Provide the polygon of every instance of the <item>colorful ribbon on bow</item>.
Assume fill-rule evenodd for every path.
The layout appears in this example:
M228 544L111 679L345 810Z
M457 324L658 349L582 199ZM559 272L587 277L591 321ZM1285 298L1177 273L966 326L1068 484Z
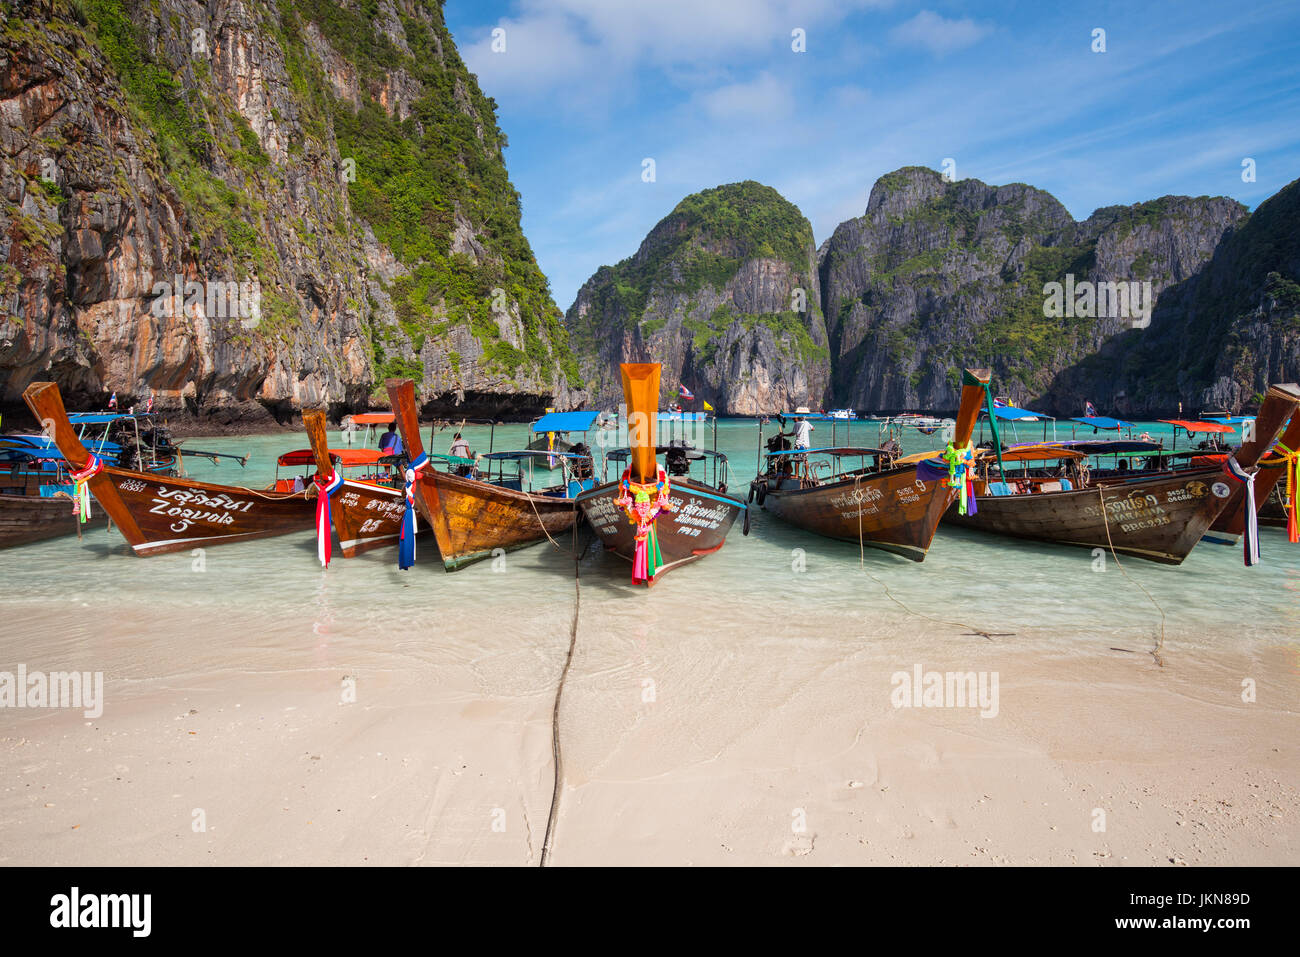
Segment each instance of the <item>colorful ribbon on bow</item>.
M91 453L85 467L78 471L70 471L69 475L75 484L74 498L80 522L84 523L91 517L90 506L90 495L88 487L88 480L103 470L104 464L100 458Z
M417 529L415 508L414 489L419 472L430 464L428 453L422 452L408 464L404 474L404 492L406 504L400 526L399 549L399 569L406 570L414 565L416 552L415 540Z
M670 484L667 474L662 467L658 468L656 482L648 484L636 483L631 480L631 467L624 470L620 484L621 494L615 501L616 505L622 508L632 524L637 526L635 538L632 578L633 583L652 583L654 576L664 562L658 541L655 521L660 511L673 511L674 507L669 500Z
M945 482L947 487L958 489L958 511L960 515L976 514L978 509L975 498L973 482L974 460L973 445L969 440L965 448L958 450L952 443L948 444L942 456L948 467L948 476Z
M1234 456L1229 456L1223 467L1227 474L1243 485L1245 492L1245 504L1243 543L1244 563L1247 568L1259 563L1260 559L1258 536L1258 523L1254 487L1255 473L1248 471L1239 464Z
M1297 496L1300 492L1300 451L1290 449L1278 441L1271 451L1271 457L1261 460L1261 465L1274 466L1281 465L1285 479L1285 498L1283 503L1287 518L1286 528L1289 542L1300 543L1300 505L1297 501Z
M342 475L333 470L326 479L317 474L313 480L317 490L316 527L318 546L318 556L323 567L327 568L331 559L332 545L331 535L332 523L331 496L345 484Z

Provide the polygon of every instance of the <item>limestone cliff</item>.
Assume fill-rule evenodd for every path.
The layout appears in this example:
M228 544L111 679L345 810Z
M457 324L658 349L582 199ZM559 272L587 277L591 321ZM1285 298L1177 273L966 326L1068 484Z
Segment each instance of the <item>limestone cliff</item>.
M827 335L822 315L811 226L798 210L769 187L750 181L717 187L685 198L651 231L633 256L613 266L603 266L582 286L565 319L595 404L613 408L621 399L618 362L656 361L663 364L663 398L670 401L683 385L722 414L755 414L823 403L831 369Z
M519 197L507 179L495 109L457 55L437 0L5 0L0 3L0 398L11 406L29 381L50 376L64 386L71 406L101 405L111 390L127 405L156 389L160 408L231 417L277 415L305 405L363 406L387 374L412 374L428 404L503 413L581 401L562 319L519 225ZM220 299L223 289L239 295L241 310Z
M1213 259L1216 249L1248 218L1244 206L1225 198L1167 197L1130 207L1106 207L1079 223L1050 194L1023 184L990 186L976 180L948 181L932 170L909 167L884 176L874 185L864 216L842 224L822 247L819 266L833 359L832 401L863 410L952 409L958 404L960 367L991 367L998 390L1021 402L1059 402L1066 414L1080 414L1083 396L1059 385L1058 376L1116 340L1140 340L1165 326L1166 316L1182 308L1186 285ZM1048 283L1061 283L1062 310L1045 315ZM1093 401L1109 409L1109 395L1093 387ZM1116 411L1139 412L1134 405Z

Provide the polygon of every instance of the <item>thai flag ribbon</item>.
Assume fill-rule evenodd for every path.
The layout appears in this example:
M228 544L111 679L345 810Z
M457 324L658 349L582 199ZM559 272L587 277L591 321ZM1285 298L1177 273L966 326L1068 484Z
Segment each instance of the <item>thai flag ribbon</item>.
M1260 555L1258 537L1258 522L1254 487L1255 473L1249 472L1239 464L1234 456L1229 456L1223 468L1233 478L1242 483L1245 491L1243 547L1245 567L1250 567L1260 562Z
M331 539L332 521L331 496L343 486L344 478L336 471L332 471L328 477L322 477L318 474L313 480L317 490L316 527L319 559L323 567L327 568L331 559L332 543Z
M426 452L422 453L409 463L404 475L404 492L406 504L400 527L399 548L399 569L404 570L414 566L416 552L415 539L417 530L414 491L419 472L431 463Z
M88 487L88 480L104 469L104 463L100 458L91 453L85 467L78 471L70 471L69 475L75 484L75 493L74 497L80 522L85 523L90 517L90 495Z

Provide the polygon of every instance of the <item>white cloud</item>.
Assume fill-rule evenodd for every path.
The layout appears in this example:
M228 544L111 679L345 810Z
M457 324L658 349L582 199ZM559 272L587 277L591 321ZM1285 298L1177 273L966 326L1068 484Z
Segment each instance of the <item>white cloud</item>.
M761 117L771 121L789 116L794 111L795 99L788 85L764 71L752 81L735 83L717 88L699 96L699 104L708 115L718 120L750 120Z
M969 18L947 19L929 10L924 10L891 31L891 38L903 45L923 48L939 56L973 45L989 34L992 28L986 25L980 24Z

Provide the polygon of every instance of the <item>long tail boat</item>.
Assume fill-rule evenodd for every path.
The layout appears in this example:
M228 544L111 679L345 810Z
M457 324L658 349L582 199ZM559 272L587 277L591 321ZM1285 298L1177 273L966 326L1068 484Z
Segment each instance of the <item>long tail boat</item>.
M620 365L630 431L627 467L618 481L606 482L577 496L577 504L606 549L632 563L632 582L652 586L669 571L720 550L736 518L747 513L747 503L724 493L725 486L710 485L685 475L672 475L658 463L657 428L661 365L654 363ZM666 449L666 457L679 455L684 463L691 450L683 446Z
M303 410L303 422L316 466L318 555L323 565L328 566L331 547L330 528L336 533L344 558L352 558L369 550L398 544L406 501L402 491L381 482L377 472L361 479L345 477L343 470L349 466L373 466L377 471L382 453L368 448L332 450L328 448L326 413L322 410Z
M1300 414L1294 414L1271 450L1260 456L1258 472L1254 482L1254 495L1260 524L1294 528L1295 524L1285 507L1278 512L1275 502L1291 494L1291 513L1295 511L1296 486L1300 483L1297 460L1300 456ZM1235 544L1247 526L1245 487L1237 487L1223 510L1212 524L1207 538ZM1259 435L1257 426L1254 441L1259 443Z
M66 462L59 451L35 436L0 436L0 548L12 547L70 534L79 530L79 521L85 521L80 500L74 497L75 487L68 477ZM51 472L46 465L54 465Z
M137 555L146 556L291 533L312 527L314 491L282 492L212 484L110 466L84 448L68 419L60 392L54 383L40 382L29 385L22 396L33 413L46 427L71 468L71 477L79 486L84 482Z
M1003 453L995 430L995 451L981 455L974 484L976 507L963 516L952 512L944 519L956 525L1031 540L1105 549L1166 564L1180 564L1227 505L1235 489L1249 473L1300 400L1300 390L1290 384L1271 386L1256 421L1255 441L1242 445L1224 464L1145 473L1120 481L1110 477L1099 481L1059 475L1029 469L1028 462L1052 460L1067 462L1084 454L1046 443L1036 453L1027 447ZM1025 464L1025 471L1017 477L1007 465Z
M796 526L824 536L891 552L918 562L923 561L944 512L959 494L966 496L966 472L973 459L970 442L980 406L987 394L988 372L965 370L959 410L953 429L953 440L946 451L895 459L888 449L845 447L822 449L778 449L767 454L768 468L752 482L751 493L765 510Z
M386 386L410 463L405 475L408 513L415 509L432 528L447 572L492 556L496 549L512 550L555 537L570 530L576 519L574 503L565 486L541 492L524 491L521 479L499 478L496 482L434 469L421 441L412 380L389 379ZM408 533L414 535L413 520L403 529L401 545L406 548ZM414 558L414 552L403 552L399 562L405 568ZM472 463L458 469L473 473ZM496 453L498 461L504 461L506 454Z

